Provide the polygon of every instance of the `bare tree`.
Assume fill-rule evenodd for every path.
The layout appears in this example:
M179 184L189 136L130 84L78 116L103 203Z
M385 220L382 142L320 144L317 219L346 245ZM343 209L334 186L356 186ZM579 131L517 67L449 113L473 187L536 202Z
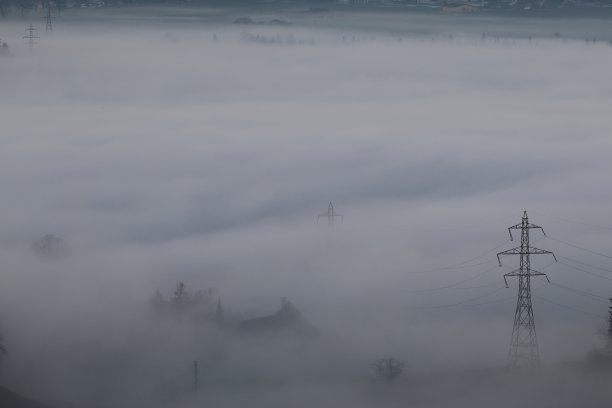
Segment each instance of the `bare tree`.
M405 364L404 362L391 357L387 358L383 358L371 364L372 369L374 370L375 374L385 380L389 385L395 380L402 374Z

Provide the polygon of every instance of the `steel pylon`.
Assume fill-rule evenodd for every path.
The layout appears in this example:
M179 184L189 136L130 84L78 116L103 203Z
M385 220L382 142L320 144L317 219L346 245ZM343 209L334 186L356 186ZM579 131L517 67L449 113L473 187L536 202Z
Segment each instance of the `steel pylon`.
M37 43L40 38L38 35L38 33L37 29L32 26L32 24L30 24L30 26L24 30L26 34L22 37L25 43L29 45L32 48Z
M508 366L512 368L517 367L536 367L539 362L539 351L531 295L531 277L540 275L548 278L545 274L531 269L530 262L530 255L551 254L556 261L555 253L530 246L529 239L529 229L540 229L546 236L542 227L529 223L527 212L525 211L520 224L509 227L510 240L513 240L512 230L521 230L521 246L496 254L501 267L501 255L520 255L520 265L518 269L504 275L504 280L507 286L507 277L517 276L519 280L518 298L515 313L514 322L508 359Z
M45 4L46 10L46 24L45 31L50 33L53 29L51 6L50 0L47 0Z
M331 226L334 224L334 220L336 217L340 217L342 223L343 221L343 215L336 212L332 203L331 201L328 206L328 211L325 213L319 214L317 217L317 223L321 217L327 217L328 221L328 225Z

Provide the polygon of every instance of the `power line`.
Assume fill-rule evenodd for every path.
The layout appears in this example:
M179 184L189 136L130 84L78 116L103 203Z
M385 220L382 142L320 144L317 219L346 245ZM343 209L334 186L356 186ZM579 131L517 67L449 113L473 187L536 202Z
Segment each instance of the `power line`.
M559 284L555 282L550 282L550 285L572 292L585 297L592 300L608 304L608 299L605 297L598 295L582 290L566 286L566 285Z
M481 285L477 286L461 287L452 288L450 289L459 290L469 290L476 289L489 288L494 286L498 286L498 283L491 283L493 284Z
M604 296L599 295L586 291L580 289L574 288L558 283L555 281L548 281L547 283L549 284L586 297L590 299L602 302L608 304L608 298ZM550 266L555 263L551 263L539 269L544 269ZM569 258L559 255L557 257L570 260ZM562 262L558 262L567 266L571 266ZM606 278L597 274L595 276ZM580 270L586 272L588 271Z
M596 255L598 255L612 260L612 256L595 251L586 248L561 240L548 236L547 236L549 240L550 239L580 250Z
M481 306L491 304L498 303L512 299L516 299L515 295L510 295L512 296L504 297L505 298L490 301L473 304L466 304L462 306L464 306L468 307L475 306ZM533 290L537 290L549 283L545 282L541 285L536 288Z
M540 271L548 268L557 263L559 262L556 260L555 260L551 262L542 267L539 267L538 270L540 270Z
M435 272L450 270L469 268L494 262L494 260L490 260L474 264L468 265L464 265L484 256L492 252L501 247L510 241L509 239L484 252L479 255L467 260L454 264L445 267L435 268L425 270L416 272L406 272L409 274L425 274ZM537 242L544 237L540 237L533 242Z
M486 251L479 255L465 261L461 262L455 265L463 265L482 257L499 248L509 242L509 240L505 240L505 241L498 245Z
M503 287L499 287L493 290L477 296L458 302L451 304L431 306L426 306L420 307L424 309L437 308L444 308L460 306L477 306L500 302L511 299L515 299L517 297L514 295L508 297L491 301L484 302L473 304L469 304L472 302L484 298L497 292L503 289L507 289L505 286ZM535 288L536 290L546 285L544 284ZM487 285L487 287L491 285Z
M474 264L466 265L463 262L461 263L445 267L437 268L414 272L408 272L408 274L415 274L413 275L421 274L425 274L435 272L446 271L450 270L465 269L471 268L482 265L489 264L496 261L492 260L488 260ZM454 266L458 264L460 266Z
M582 313L586 315L590 315L596 317L600 319L606 319L606 317L604 316L593 313L576 308L567 305L552 301L543 297L534 295L535 298L539 299L557 306L565 308L572 310L576 312Z
M612 273L612 269L605 268L589 264L563 256L559 255L560 258L565 259L571 262L577 263L591 268L597 269L608 272Z
M444 267L428 269L426 270L415 272L407 272L410 274L424 274L434 272L449 270L467 268L482 265L493 262L493 260L485 261L480 263L469 265L465 265L480 258L492 252L501 247L511 240L505 240L505 241L486 251L474 257L464 261Z
M503 289L507 289L503 286L491 291L490 291L482 295L475 297L462 301L456 303L443 305L429 306L425 306L420 308L429 309L446 308L450 307L454 307L466 304L467 303L484 298Z
M430 292L447 289L455 287L464 283L475 279L498 268L497 265L491 268L481 272L475 275L459 281L452 284L442 286L433 288L416 290L408 291L408 293L417 293Z
M566 266L579 271L605 280L612 281L612 278L605 276L586 270L567 263L560 261L559 262L559 263Z
M612 230L612 226L598 225L584 222L580 221L557 216L544 214L536 212L535 213L535 214L546 217L563 221L570 223L578 224L589 227L594 228L605 230Z
M510 295L512 296L505 297L501 299L485 302L478 303L472 304L466 304L462 306L469 307L473 307L487 305L497 303L501 303L501 302L513 299L515 299L515 295Z
M480 222L481 223L474 223L466 225L461 226L426 230L424 231L433 231L438 232L460 230L471 229L476 228L496 222L502 221L516 216L516 214L511 214L513 215L508 215L501 217Z

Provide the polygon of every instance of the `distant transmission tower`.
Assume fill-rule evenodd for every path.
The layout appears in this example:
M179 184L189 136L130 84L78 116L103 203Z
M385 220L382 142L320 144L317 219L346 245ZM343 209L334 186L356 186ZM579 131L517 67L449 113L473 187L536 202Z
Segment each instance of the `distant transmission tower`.
M508 288L507 277L518 276L519 280L518 296L508 360L509 367L518 367L522 366L533 367L537 366L539 362L539 354L531 296L531 289L530 280L532 276L545 276L548 281L547 275L530 268L530 255L551 254L556 261L556 257L552 252L536 248L529 245L529 229L540 229L545 236L543 228L529 223L527 213L525 210L520 224L509 227L510 239L513 241L512 230L521 230L521 246L497 254L499 265L502 265L500 255L520 255L520 268L504 275L504 280Z
M51 4L50 0L45 1L46 9L46 26L45 31L50 33L53 29L52 19L51 8Z
M340 217L342 223L343 221L343 215L335 212L334 206L333 205L331 201L328 206L328 210L327 213L323 213L317 216L317 223L321 217L327 217L328 221L328 225L331 226L334 224L334 220L336 217Z
M40 37L38 35L36 27L35 29L30 23L30 26L24 30L26 34L23 37L25 43L32 47L37 43Z

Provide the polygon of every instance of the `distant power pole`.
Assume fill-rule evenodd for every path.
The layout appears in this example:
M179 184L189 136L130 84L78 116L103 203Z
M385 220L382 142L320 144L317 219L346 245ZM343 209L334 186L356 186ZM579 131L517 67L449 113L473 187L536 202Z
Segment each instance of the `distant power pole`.
M506 277L518 276L519 280L518 296L508 360L508 366L513 367L525 366L530 367L538 366L539 361L539 352L532 304L530 280L532 276L545 276L548 281L546 274L530 269L530 255L550 254L557 260L552 252L529 246L529 229L540 229L545 236L543 228L529 223L527 214L525 210L520 224L509 227L510 239L513 241L512 230L521 230L521 246L497 254L498 262L501 267L500 255L520 255L520 268L504 275L504 280L508 288Z
M50 0L46 0L45 4L46 6L46 26L45 31L50 33L53 29L52 21L51 8L51 4Z
M343 215L335 212L334 206L333 205L331 201L328 206L328 209L326 213L319 214L317 218L317 223L321 217L327 217L328 221L328 225L331 226L334 224L334 220L336 217L340 217L342 223L343 221Z
M40 38L37 33L37 29L35 28L30 24L30 26L24 30L26 34L23 37L25 43L32 47L36 44Z
M194 390L197 394L198 390L199 382L198 361L196 360L195 360L193 362L193 370L194 386Z

